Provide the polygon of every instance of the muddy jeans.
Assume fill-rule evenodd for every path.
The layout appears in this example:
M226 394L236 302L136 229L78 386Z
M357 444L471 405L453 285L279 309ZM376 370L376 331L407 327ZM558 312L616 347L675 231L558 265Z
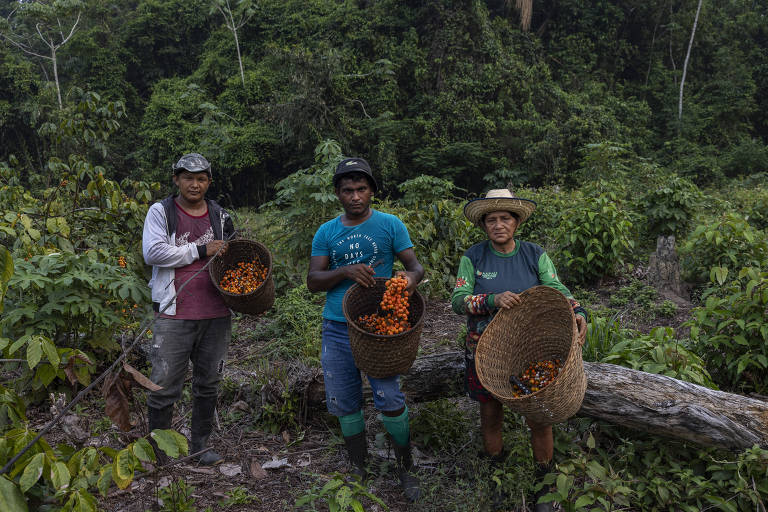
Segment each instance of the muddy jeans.
M154 326L152 341L150 347L150 356L152 365L151 380L164 388L148 394L147 402L150 408L160 409L173 405L181 396L190 359L193 365L192 386L193 397L206 398L216 397L231 336L231 316L201 320L189 320L158 318Z

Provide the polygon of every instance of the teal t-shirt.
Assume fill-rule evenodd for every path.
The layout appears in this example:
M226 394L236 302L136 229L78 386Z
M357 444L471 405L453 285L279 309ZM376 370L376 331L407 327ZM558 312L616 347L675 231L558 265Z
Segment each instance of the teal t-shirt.
M400 219L393 215L373 210L371 217L359 225L353 226L343 226L340 216L321 225L313 239L311 256L327 256L329 260L329 269L333 270L343 266L361 263L373 266L376 277L391 277L395 255L413 246L406 227ZM345 323L342 306L343 295L354 282L346 279L327 292L323 318Z

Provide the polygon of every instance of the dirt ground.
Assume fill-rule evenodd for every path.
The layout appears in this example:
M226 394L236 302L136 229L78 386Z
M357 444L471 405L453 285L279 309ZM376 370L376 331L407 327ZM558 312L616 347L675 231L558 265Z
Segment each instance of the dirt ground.
M337 421L323 410L311 409L304 411L303 423L297 428L272 433L257 429L253 420L259 402L252 369L264 342L244 335L264 320L245 317L236 323L240 334L233 337L229 365L233 376L222 394L218 410L218 427L211 440L212 447L226 459L217 467L202 467L183 461L160 468L147 467L149 475L138 476L129 488L122 490L112 487L107 497L98 499L105 511L119 512L206 510L247 511L293 511L296 499L322 487L334 475L346 473L348 469ZM366 483L367 491L382 500L386 508L369 500L364 501L367 511L405 511L486 510L482 489L474 489L484 468L478 465L477 405L465 397L455 397L455 404L468 418L469 442L453 451L448 458L424 452L416 444L414 453L422 482L423 498L415 504L406 503L392 469L392 455L381 441L383 429L370 402L365 411L369 446L374 458L374 475ZM138 407L133 420L137 427L129 432L121 432L102 415L103 401L94 396L81 410L68 429L56 430L48 441L120 447L146 433L142 407ZM458 342L464 319L452 312L449 302L428 302L419 354L459 349ZM194 508L174 507L169 499L169 483L183 479ZM186 394L174 417L174 427L187 436L190 415L189 398ZM627 312L621 325L648 332L656 320ZM614 282L592 292L598 303L607 303L613 291L623 283ZM29 411L37 429L51 418L50 411L43 407ZM682 304L674 318L663 320L664 325L677 325L688 317L691 305ZM408 402L413 416L422 404ZM78 429L87 433L87 439L76 439ZM327 506L318 501L316 510L328 510ZM508 510L525 511L523 504ZM297 370L286 365L287 372Z

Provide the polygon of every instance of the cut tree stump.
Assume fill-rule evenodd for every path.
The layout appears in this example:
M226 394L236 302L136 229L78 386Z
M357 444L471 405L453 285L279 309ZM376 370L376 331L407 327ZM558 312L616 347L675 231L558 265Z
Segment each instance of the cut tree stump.
M649 256L648 275L648 279L651 285L655 287L662 296L668 298L684 298L687 294L684 289L681 281L679 259L675 247L675 237L672 235L658 237L656 251Z
M669 377L644 372L610 364L584 362L587 379L587 390L578 416L588 416L614 424L639 430L653 434L731 450L741 450L757 445L763 448L768 448L768 402L736 394L713 390ZM408 374L401 377L401 386L409 401L420 402L461 395L463 391L464 352L452 351L418 357ZM325 396L321 375L310 383L309 389L299 390L312 405L320 405Z

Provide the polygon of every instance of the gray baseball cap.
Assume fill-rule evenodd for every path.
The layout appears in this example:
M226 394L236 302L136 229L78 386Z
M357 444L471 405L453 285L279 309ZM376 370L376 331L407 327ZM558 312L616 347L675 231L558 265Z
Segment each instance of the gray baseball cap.
M201 172L205 172L211 177L211 166L205 157L198 153L189 153L182 156L172 167L174 175L175 175L184 170L194 173Z

